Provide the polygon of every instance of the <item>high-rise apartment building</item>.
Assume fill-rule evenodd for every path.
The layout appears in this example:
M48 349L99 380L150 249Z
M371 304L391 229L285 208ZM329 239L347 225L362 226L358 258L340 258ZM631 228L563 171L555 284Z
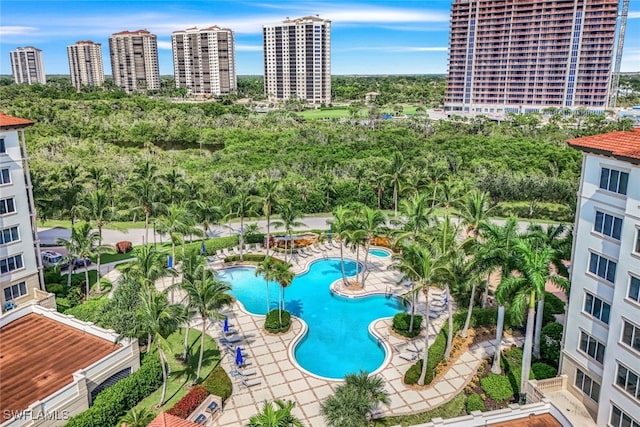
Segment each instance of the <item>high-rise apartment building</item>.
M15 83L22 84L34 84L38 83L42 84L46 84L46 78L41 50L31 46L19 47L14 51L10 51L10 56L12 68L12 72Z
M331 21L322 19L316 16L309 16L296 19L286 19L283 23L263 26L265 93L271 101L283 101L291 99L298 99L303 100L310 104L329 104L331 100Z
M569 390L582 401L599 426L640 426L640 184L640 129L572 139L570 145L583 151L582 175L580 184L573 243L571 274L571 290L567 314L560 372L568 376Z
M235 60L234 38L232 30L213 26L205 29L190 28L182 31L176 31L172 33L172 42L175 82L177 88L187 88L192 95L225 95L237 91Z
M584 107L590 110L601 111L605 109L612 69L619 0L454 0L452 7L449 55L449 68L445 105L448 110L478 113L539 112L546 108L571 108Z
M157 37L146 30L124 31L113 34L109 39L110 54L112 69L112 75L115 85L124 89L129 93L137 91L155 90L160 88L160 81L157 46Z
M0 295L1 308L3 312L18 306L27 301L46 297L42 275L42 267L36 225L36 215L28 166L24 133L25 128L32 125L33 121L9 116L0 112L0 287L3 291Z
M70 74L72 83L78 90L83 86L101 86L104 82L104 73L101 44L90 41L79 41L73 45L67 46Z

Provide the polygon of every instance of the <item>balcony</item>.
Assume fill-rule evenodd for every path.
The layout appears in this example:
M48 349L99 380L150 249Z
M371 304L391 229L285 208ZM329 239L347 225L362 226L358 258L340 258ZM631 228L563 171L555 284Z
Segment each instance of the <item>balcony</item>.
M567 390L568 382L568 378L565 374L557 377L544 380L529 380L525 387L525 391L527 399L527 404L548 401L560 411L568 420L573 426L596 427L596 424L583 404L572 394Z

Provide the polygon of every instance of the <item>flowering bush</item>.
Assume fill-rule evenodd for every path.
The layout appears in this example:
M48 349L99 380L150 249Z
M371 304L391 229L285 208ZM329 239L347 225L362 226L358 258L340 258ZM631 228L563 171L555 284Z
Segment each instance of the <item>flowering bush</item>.
M194 386L191 390L170 409L166 413L185 419L206 399L209 393L203 386Z

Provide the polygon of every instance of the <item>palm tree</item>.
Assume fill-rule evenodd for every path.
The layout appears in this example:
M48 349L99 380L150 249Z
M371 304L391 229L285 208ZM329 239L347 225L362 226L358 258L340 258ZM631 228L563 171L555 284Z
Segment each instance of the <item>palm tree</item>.
M321 411L328 426L336 427L362 427L367 425L366 414L372 409L369 401L366 395L356 388L344 385L340 385L336 387L335 393L321 403Z
M520 384L521 393L523 392L530 373L532 354L535 310L537 302L545 292L545 286L548 281L556 283L562 288L568 287L568 280L551 272L551 267L554 251L548 247L534 248L527 240L521 240L514 246L515 260L515 265L521 275L508 277L502 280L498 288L498 292L503 300L507 298L511 299L511 311L514 318L521 321L525 307L528 307L524 348L523 349L522 372Z
M262 412L251 417L249 421L249 427L302 427L303 425L301 421L291 413L295 405L295 401L289 401L285 402L279 399L271 403L265 401ZM276 408L272 407L275 402Z
M372 409L377 407L381 404L388 405L390 404L390 394L384 387L384 379L378 375L370 376L368 372L360 370L357 374L349 374L345 376L345 382L347 386L353 387L361 391L367 398L372 406Z
M170 345L167 340L167 337L177 330L178 326L184 321L184 311L181 305L177 304L170 304L165 293L158 292L150 288L147 296L141 295L141 303L138 313L138 320L141 330L149 335L151 339L148 345L150 347L154 344L158 351L162 368L163 382L159 405L162 406L165 402L167 379L167 353L171 351Z
M237 195L231 199L230 204L232 211L227 217L235 217L240 219L240 230L239 234L240 254L240 261L244 259L243 255L244 247L244 220L255 213L255 207L254 200L252 197L250 189L246 186L242 186L237 191Z
M282 325L282 313L285 309L284 294L287 287L291 285L292 282L295 277L295 275L291 269L292 265L286 262L275 262L273 272L273 279L279 284L281 289L280 296L279 319L280 328Z
M270 218L274 208L281 202L280 197L280 193L281 189L280 182L268 176L260 183L259 191L260 189L260 199L262 203L262 209L267 221L267 235L266 256L269 256L270 244Z
M228 293L231 289L230 285L214 277L212 273L206 269L202 269L202 275L200 279L196 280L192 283L186 283L183 288L187 294L191 304L199 314L202 322L201 339L200 351L196 378L199 378L203 359L207 321L213 317L220 317L219 310L232 302L232 298Z
M158 190L157 167L148 160L140 165L138 165L134 171L134 178L131 183L129 188L132 200L138 205L133 207L133 210L142 210L145 216L145 244L149 244L148 233L150 216L158 207Z
M350 248L352 252L356 252L356 282L358 282L358 269L360 266L359 259L360 247L365 244L366 240L366 234L364 230L355 228L356 224L355 225L353 221L349 221L348 228L341 233L341 236L346 246Z
M69 261L68 274L71 275L71 272L77 259L83 260L84 270L85 276L86 298L89 299L90 289L88 266L90 257L96 255L97 242L99 241L99 234L91 229L90 223L86 222L72 227L72 231L70 240L58 239L58 244L63 245L68 252L67 259Z
M258 264L255 273L256 276L261 276L265 279L266 287L266 300L267 308L266 313L268 314L270 310L269 281L275 281L275 265L278 261L276 259L268 255L262 262Z
M448 279L451 287L456 295L456 298L463 295L467 295L469 291L469 287L471 287L467 314L463 328L460 333L461 338L466 338L472 315L473 308L475 301L475 292L478 284L481 279L479 272L473 258L468 256L461 249L454 252L449 260L449 264L452 274Z
M415 258L417 254L415 250L416 247L415 242L413 243L407 241L399 245L402 249L400 255L394 255L394 263L392 264L392 268L402 273L401 281L407 280L411 280L411 288L403 297L404 300L410 300L410 315L409 332L413 332L415 312L418 303L420 292L420 288L416 287L416 284L420 279L415 268L417 261Z
M394 217L397 217L398 209L398 198L400 186L404 179L407 167L407 165L401 152L397 151L393 155L389 173L388 172L387 177L391 182L393 186L394 215Z
M113 214L113 210L107 196L106 191L99 189L94 192L89 193L87 204L88 214L89 220L94 221L100 237L98 244L102 246L102 230L105 225L110 222Z
M351 210L343 206L339 206L334 209L333 214L333 219L326 221L330 226L333 233L337 235L341 235L346 232L349 224L350 218L353 214ZM345 270L344 261L343 245L340 244L341 271L342 273L343 284L347 286L347 279Z
M428 204L429 199L425 193L420 193L409 197L411 198L401 200L400 207L401 216L405 219L401 227L393 232L397 244L401 243L406 239L413 241L418 241L425 231L434 221L433 211Z
M124 424L128 427L145 427L155 418L155 414L147 408L135 408L135 407L130 410L121 418L120 423Z
M281 220L273 222L274 227L279 228L284 228L286 233L289 237L291 254L293 254L294 241L292 235L293 237L293 227L297 227L304 226L304 223L297 220L301 217L299 212L296 211L293 206L288 204L278 206L278 212L280 216ZM285 263L287 260L287 256L286 251L287 249L285 240Z
M368 255L369 255L368 251L372 241L381 230L386 221L384 214L380 211L363 205L360 209L357 210L357 219L356 221L360 229L364 234L365 255L364 264L362 271L362 280L360 281L364 287L366 278L365 274L367 267Z
M195 284L196 282L202 275L206 265L205 258L194 251L192 251L184 258L181 271L182 275L182 281L179 286L184 289L187 284ZM189 298L189 294L187 292L182 302L185 307L187 316L187 320L185 324L185 335L183 345L183 351L182 360L186 362L188 357L188 339L191 320L197 313L195 309L193 301Z

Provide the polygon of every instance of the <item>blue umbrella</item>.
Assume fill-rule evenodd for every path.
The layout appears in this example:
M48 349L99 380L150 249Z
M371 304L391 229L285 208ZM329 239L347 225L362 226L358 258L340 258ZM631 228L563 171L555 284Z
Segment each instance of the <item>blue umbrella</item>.
M223 328L223 332L228 333L229 331L229 326L228 319L226 316L224 319Z
M206 252L206 247L204 242L202 242L200 250L200 251L203 256Z
M242 354L241 349L240 347L236 347L236 353L235 362L237 366L241 366L244 365L244 362Z
M329 228L327 232L328 242L331 243L332 241L332 232L331 228L330 229Z

